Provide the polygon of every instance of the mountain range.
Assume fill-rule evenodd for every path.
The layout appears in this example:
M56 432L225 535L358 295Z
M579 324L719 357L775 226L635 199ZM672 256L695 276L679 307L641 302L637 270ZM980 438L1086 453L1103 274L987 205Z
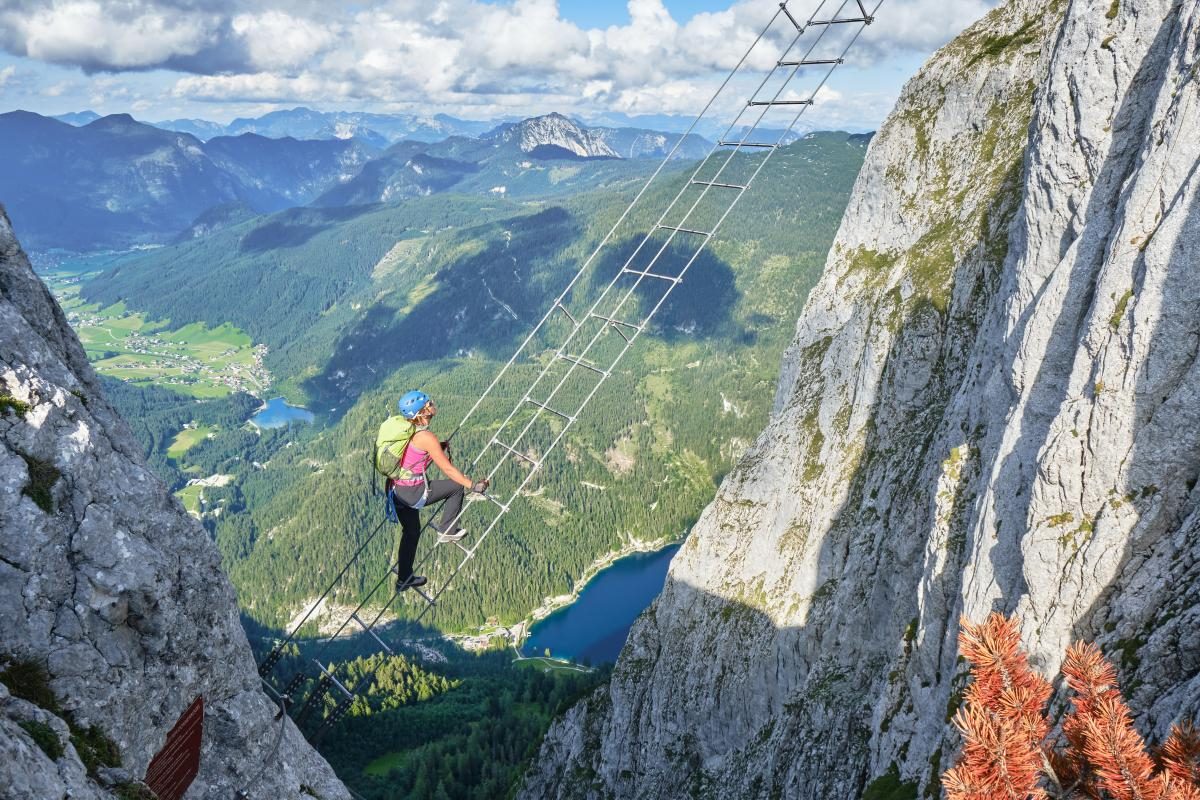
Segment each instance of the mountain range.
M560 195L649 172L673 147L678 162L703 156L712 146L704 138L631 128L588 128L557 113L505 124L472 136L456 131L480 128L434 119L444 137L434 142L406 139L388 146L383 136L359 136L355 125L380 122L369 115L344 115L332 121L342 126L330 138L273 138L247 129L276 133L286 128L319 137L329 116L299 109L229 126L224 130L244 132L204 138L139 122L126 114L95 118L88 113L70 116L78 125L20 110L0 115L0 144L9 156L0 167L0 198L10 204L15 227L30 249L82 251L161 243L211 228L213 220L226 218L221 210L239 206L261 214L312 203L324 207L384 202L447 191L528 197Z
M196 118L165 120L147 123L161 128L190 134L203 141L218 136L235 136L244 133L255 133L273 138L291 137L301 139L360 138L381 149L404 139L428 142L435 142L451 136L480 136L502 125L521 121L516 117L488 120L468 120L446 115L385 114L347 111L323 112L304 107L269 112L258 117L238 118L227 124ZM629 130L678 135L690 131L698 136L712 140L725 134L724 127L709 119L701 120L693 131L693 117L665 114L630 115L616 112L605 112L578 123L594 130L624 131ZM101 117L95 111L87 110L56 115L55 119L74 125L83 125ZM783 142L788 143L812 130L800 124ZM633 157L620 146L612 145L625 157ZM765 131L763 135L782 134L782 131Z
M13 208L13 224L30 248L84 251L162 242L179 233L210 208L238 202L263 213L310 202L334 184L351 178L377 151L357 140L299 141L292 139L269 139L252 134L216 138L204 143L190 135L162 130L136 121L128 115L105 116L78 127L32 113L17 111L0 115L0 146L7 155L0 169L0 198Z
M476 136L494 127L495 122L465 120L442 114L426 116L356 112L322 112L303 107L287 110L278 110L253 118L236 118L226 126L200 119L178 119L151 123L158 127L190 133L205 139L220 135L231 136L253 133L273 138L291 137L299 139L361 139L381 148L404 139L432 142L454 135Z

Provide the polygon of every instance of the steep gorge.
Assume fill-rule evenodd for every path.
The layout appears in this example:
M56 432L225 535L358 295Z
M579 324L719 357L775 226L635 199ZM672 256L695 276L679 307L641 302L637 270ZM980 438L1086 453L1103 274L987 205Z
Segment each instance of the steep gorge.
M205 708L199 773L187 797L231 798L241 788L253 797L342 799L349 796L324 760L312 750L289 720L281 730L275 707L262 692L231 584L221 570L216 546L146 465L132 433L108 403L75 335L18 245L7 217L0 207L0 675L12 689L0 684L0 797L22 800L128 797L181 714L200 696ZM116 750L98 761L84 752L85 741ZM29 677L40 671L48 678L48 688Z
M611 682L552 727L522 791L527 798L721 797L858 798L871 781L890 772L909 796L933 796L958 740L948 724L966 677L955 646L959 615L979 619L992 609L1018 614L1035 666L1052 675L1072 639L1094 639L1116 660L1141 729L1159 741L1172 720L1200 715L1200 384L1200 256L1198 4L1150 0L1011 0L936 54L909 85L872 145L820 284L810 295L785 361L769 426L722 486L673 563L664 592L634 627Z

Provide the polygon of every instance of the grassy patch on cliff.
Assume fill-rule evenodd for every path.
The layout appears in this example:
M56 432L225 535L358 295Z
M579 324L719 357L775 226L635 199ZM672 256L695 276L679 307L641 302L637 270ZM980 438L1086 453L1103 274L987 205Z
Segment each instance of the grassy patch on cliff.
M50 685L50 675L42 664L29 660L16 660L7 664L0 672L0 680L13 696L27 701L64 720L70 729L70 740L90 776L95 777L100 766L115 767L121 765L121 758L116 743L97 726L83 726L78 724L70 712L65 711ZM54 747L39 727L32 732L27 728L34 740L49 756ZM43 725L48 731L59 749L62 745L49 727Z
M918 791L918 783L901 781L897 765L892 763L888 772L868 784L863 793L862 800L916 800Z
M22 418L27 414L31 407L30 405L7 394L0 394L0 415L11 411Z
M62 475L53 463L27 454L20 454L26 463L29 477L28 483L22 490L22 494L28 497L46 513L53 513L54 509L52 489Z

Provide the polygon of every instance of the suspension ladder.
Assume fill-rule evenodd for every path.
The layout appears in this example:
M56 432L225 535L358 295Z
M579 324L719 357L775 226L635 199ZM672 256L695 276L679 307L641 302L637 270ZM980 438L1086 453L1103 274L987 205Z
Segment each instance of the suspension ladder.
M866 27L872 23L882 0L821 0L806 21L800 21L784 1L688 130L684 133L607 234L463 418L451 439L491 401L494 414L490 434L464 473L476 476L479 469L496 485L513 485L511 494L469 494L458 519L469 513L478 532L471 540L428 549L416 571L432 560L439 578L407 594L422 606L411 620L418 623L430 612L526 489L628 351L644 332L775 152L789 142L789 135ZM348 629L358 628L388 654L393 651L374 630L405 587L396 587L373 616L367 609L372 596L387 596L397 566L394 562L329 638L314 653L311 676L318 680L298 711L298 725L320 707L331 690L340 698L317 729L317 738L349 711L366 676L353 683L338 675L336 665L325 657L331 644ZM659 179L679 148L711 110L723 108L731 93L738 95L736 116L661 211L654 207L650 189L678 179L673 175ZM286 646L383 527L380 522L320 598L259 668L267 690L286 708L309 677L299 673L282 691L268 681ZM759 67L764 44L781 54ZM761 74L761 79L747 97L740 82ZM799 92L792 88L794 78L814 76ZM767 116L781 111L785 116L775 122Z

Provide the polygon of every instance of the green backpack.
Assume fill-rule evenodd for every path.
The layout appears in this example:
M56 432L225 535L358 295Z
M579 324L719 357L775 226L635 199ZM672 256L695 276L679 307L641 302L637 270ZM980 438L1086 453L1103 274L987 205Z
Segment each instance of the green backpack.
M388 418L380 426L375 444L373 463L375 470L386 478L397 480L411 480L417 476L409 470L401 467L405 451L418 428L415 424L402 416L396 415Z

